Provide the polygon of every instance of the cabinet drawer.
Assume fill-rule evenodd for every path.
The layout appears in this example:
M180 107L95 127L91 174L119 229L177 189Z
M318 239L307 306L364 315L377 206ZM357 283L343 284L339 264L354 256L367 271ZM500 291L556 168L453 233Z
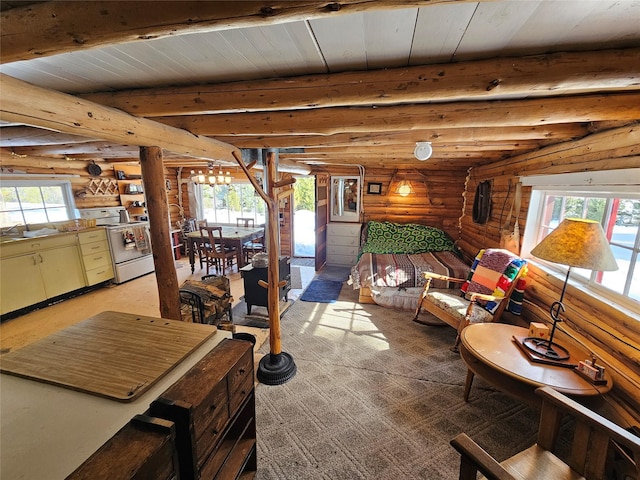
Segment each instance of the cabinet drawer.
M111 264L111 259L109 251L100 251L96 253L88 254L83 256L83 262L86 270L90 270Z
M22 239L3 243L0 252L2 258L19 255L32 253L38 251L67 246L77 245L77 240L75 235L69 234L56 234L51 236L32 238L34 239Z
M196 407L193 412L194 424L194 430L196 439L200 439L203 434L205 429L222 410L226 410L227 400L228 402L227 389L223 382L219 382L212 390L204 402Z
M244 380L250 376L253 382L253 351L251 349L246 351L242 357L230 371L228 377L228 385L230 397L237 390L240 385L244 383Z
M88 286L94 285L111 279L114 277L114 274L112 266L109 262L108 264L98 268L86 271L87 282Z
M100 252L109 252L108 245L106 241L96 241L98 242L85 243L80 245L81 249L82 255L87 255L94 254Z
M337 236L349 236L359 238L361 229L361 224L342 223L328 223L327 226L327 234L330 236L336 235Z
M216 446L220 438L229 419L229 413L226 408L220 410L217 415L210 424L206 426L201 437L196 442L196 450L197 468L199 471L204 463Z
M357 256L358 252L358 247L353 246L327 245L327 255L336 255Z
M229 403L229 411L232 416L247 397L252 390L254 381L252 377L247 376L239 387L237 391L232 394Z
M339 245L359 247L359 238L357 237L333 236L327 238L327 245Z
M107 241L106 232L103 228L99 229L93 230L85 232L78 233L78 238L81 245L88 243L91 243L99 241Z
M356 256L344 255L331 255L327 254L326 263L329 265L352 266L356 264Z

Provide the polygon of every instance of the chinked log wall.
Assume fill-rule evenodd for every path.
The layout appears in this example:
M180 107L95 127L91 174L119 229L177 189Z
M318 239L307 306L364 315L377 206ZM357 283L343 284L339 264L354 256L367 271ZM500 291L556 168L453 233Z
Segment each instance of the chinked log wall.
M542 149L537 152L515 157L483 167L474 168L471 172L466 190L465 214L461 220L462 228L460 246L468 256L475 255L480 248L499 246L499 228L507 214L514 192L514 186L518 176L637 168L640 164L640 126L637 124L591 135L580 140ZM565 296L566 320L559 327L563 331L592 350L606 364L614 380L614 393L618 402L617 412L625 417L624 422L640 422L640 400L637 393L640 389L640 317L617 306L600 301L593 296L570 286ZM551 303L558 300L564 277L553 276L531 264L528 275L523 318L527 321L549 322L549 310ZM492 203L491 216L485 225L474 224L472 220L473 200L477 183L489 179L492 183ZM531 188L523 188L520 228L521 235L524 231ZM510 196L506 198L509 182L512 184ZM565 335L560 333L559 339Z
M87 168L90 163L86 160L63 159L52 157L42 157L13 155L6 149L0 149L0 159L3 173L24 172L29 175L77 175L77 177L69 177L76 207L80 209L85 208L116 207L121 205L118 190L111 194L106 195L100 194L95 195L86 191L91 180L102 180L117 181L115 173L119 165L129 165L138 164L134 162L111 162L96 158L95 162L102 170L100 177L93 177L88 173ZM170 182L171 190L167 192L169 203L178 204L178 189L176 174L169 169L165 168L165 178ZM177 209L170 209L172 227L179 218Z

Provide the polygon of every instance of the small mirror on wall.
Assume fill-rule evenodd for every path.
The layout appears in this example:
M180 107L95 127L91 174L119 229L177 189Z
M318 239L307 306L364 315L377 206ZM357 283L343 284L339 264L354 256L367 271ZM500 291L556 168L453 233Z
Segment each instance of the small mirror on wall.
M358 222L360 217L361 185L359 176L331 176L331 202L330 221L354 222Z

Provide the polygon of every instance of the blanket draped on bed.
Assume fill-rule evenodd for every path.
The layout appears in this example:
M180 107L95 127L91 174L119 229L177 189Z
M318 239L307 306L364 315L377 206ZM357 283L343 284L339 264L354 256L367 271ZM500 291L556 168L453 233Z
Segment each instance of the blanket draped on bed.
M448 251L429 252L414 254L379 254L363 253L358 263L352 269L353 288L369 287L373 286L382 287L422 287L425 282L422 272L431 272L463 279L467 278L470 268L455 253ZM444 281L437 280L432 283L433 288L456 288L456 284Z

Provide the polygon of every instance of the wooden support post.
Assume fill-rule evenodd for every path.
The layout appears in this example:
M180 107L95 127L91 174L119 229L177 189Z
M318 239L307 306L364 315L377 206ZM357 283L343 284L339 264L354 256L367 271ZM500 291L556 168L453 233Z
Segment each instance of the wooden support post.
M267 226L268 226L266 245L269 259L268 276L269 289L268 290L268 299L270 323L270 353L276 355L281 353L280 311L279 302L279 291L277 287L279 280L279 254L280 250L279 239L279 224L277 202L275 196L275 186L277 183L277 164L276 153L269 151L266 156L266 160L265 169L267 184L266 184L269 200L267 204L268 214Z
M177 320L181 320L180 304L178 283L174 260L168 221L169 216L164 174L162 149L158 147L140 147L140 162L150 226L151 244L152 244L156 278L158 289L161 317Z

